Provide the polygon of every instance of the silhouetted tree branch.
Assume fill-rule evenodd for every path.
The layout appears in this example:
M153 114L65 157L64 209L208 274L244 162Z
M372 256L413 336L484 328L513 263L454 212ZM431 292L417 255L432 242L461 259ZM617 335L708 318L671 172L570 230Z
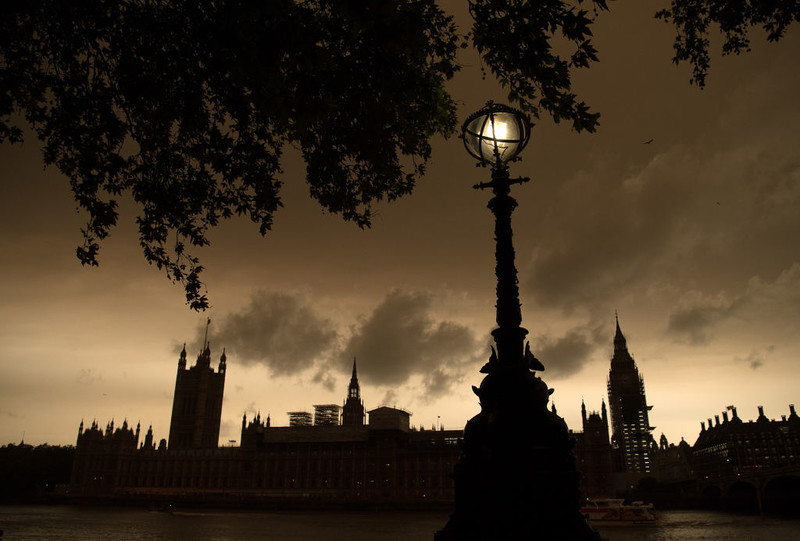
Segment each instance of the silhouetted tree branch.
M546 0L521 2L512 0L470 0L470 11L474 20L472 37L475 46L494 75L509 91L509 100L539 118L541 112L549 114L557 124L563 119L571 122L576 131L595 132L600 114L590 112L589 107L571 91L571 74L574 69L587 67L598 60L596 50L591 43L591 27L598 12L608 10L606 0L592 0L592 12L581 8L583 1ZM573 51L567 58L563 57L553 51L552 44L554 39L568 44Z
M370 225L372 204L411 193L431 154L430 138L451 133L456 125L456 107L444 84L459 68L455 53L471 39L490 71L508 90L509 100L538 118L543 113L557 121L568 120L576 131L595 131L599 117L571 91L571 73L598 60L590 28L600 12L608 10L606 0L468 0L474 21L471 36L462 35L434 0L275 0L255 2L228 0L29 0L0 6L0 142L21 142L23 118L43 143L43 160L68 176L77 205L89 214L77 256L83 265L97 265L100 244L118 222L118 198L128 194L138 206L139 239L145 258L185 288L187 303L194 309L205 309L209 302L199 275L203 268L189 248L210 244L206 233L223 219L242 214L258 224L262 236L270 229L274 212L281 206L281 152L286 144L299 147L307 164L306 179L311 194L324 209L366 228ZM755 1L676 0L658 16L674 21L679 30L676 60L691 59L704 78L708 65L705 36L709 23L723 21L734 53L746 45L746 26L762 23L775 40L797 16L797 3L773 0L762 10ZM552 41L567 45L567 57L553 51Z
M362 226L369 226L371 204L384 198L391 200L410 192L430 156L430 136L450 133L455 125L455 105L443 86L456 70L455 53L460 41L452 21L431 1L272 0L265 2L152 0L67 2L42 0L2 7L0 83L0 140L19 141L23 133L12 115L21 113L43 142L45 164L54 164L69 178L76 201L90 215L76 256L84 265L97 265L100 242L117 222L118 196L129 193L141 209L137 220L141 245L146 259L185 286L187 301L194 309L206 309L208 301L198 276L203 268L187 247L208 245L208 230L232 215L247 215L266 234L281 203L279 174L282 147L287 144L299 145L308 164L307 178L311 194L326 209Z
M673 46L675 51L673 62L678 63L688 61L692 65L693 75L689 82L704 87L710 63L709 46L709 27L717 27L724 37L722 48L723 55L750 51L749 31L753 27L761 27L764 31L768 41L773 42L782 38L789 25L795 22L800 22L800 3L796 0L671 0L671 7L657 12L655 17L674 24L678 32Z

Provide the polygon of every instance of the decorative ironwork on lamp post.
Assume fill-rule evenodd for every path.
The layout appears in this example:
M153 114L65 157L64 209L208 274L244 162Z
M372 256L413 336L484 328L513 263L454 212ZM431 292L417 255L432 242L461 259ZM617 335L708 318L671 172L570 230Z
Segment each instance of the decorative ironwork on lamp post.
M510 178L508 164L517 160L530 137L530 122L521 111L489 101L485 107L467 118L462 128L462 138L469 153L478 160L478 166L491 166L491 181L474 185L476 189L492 189L493 196L488 205L495 218L497 296L496 313L497 328L492 332L495 343L488 362L480 369L485 376L479 388L472 388L480 400L481 412L467 422L461 442L462 456L454 470L455 492L455 511L444 528L435 534L435 541L556 540L582 541L599 540L599 535L589 527L579 509L578 476L572 451L574 443L563 420L546 407L552 390L534 373L545 369L524 341L529 331L523 329L510 216L518 204L510 195L511 185L527 182L528 178Z

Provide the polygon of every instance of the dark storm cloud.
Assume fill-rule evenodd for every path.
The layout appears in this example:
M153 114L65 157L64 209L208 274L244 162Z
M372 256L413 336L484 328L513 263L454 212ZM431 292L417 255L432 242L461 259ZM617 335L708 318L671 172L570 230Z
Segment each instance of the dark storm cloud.
M747 357L737 357L733 360L737 362L742 362L747 363L754 371L764 365L768 357L772 354L776 346L770 345L762 351L753 350Z
M266 366L276 375L292 375L312 367L319 359L328 357L336 346L338 335L332 322L318 314L304 294L257 291L252 295L249 305L236 313L229 314L217 325L212 321L210 336L214 345L214 356L218 355L222 347L226 348L229 363L258 364Z
M685 341L693 345L702 345L708 343L712 336L712 329L721 322L730 317L739 301L731 301L720 298L708 299L694 296L686 305L677 308L669 317L667 332L680 341Z
M333 391L336 387L336 380L330 372L330 368L326 366L324 367L320 367L317 371L313 376L311 382L320 385L324 388L329 391Z
M796 148L796 111L781 112L769 105L796 86L783 78L785 70L776 68L767 79L737 82L737 86L701 111L704 125L689 133L675 115L656 119L663 125L653 145L632 144L619 119L624 115L612 106L607 112L609 136L586 146L593 149L561 169L570 176L541 195L549 201L533 225L538 241L520 275L522 284L541 306L555 308L567 313L578 308L595 315L605 313L627 295L630 299L654 286L670 285L674 301L684 291L695 288L707 295L734 290L759 272L775 275L795 261L796 232L800 226L800 214L796 210L800 195L800 168ZM703 333L693 338L702 341Z
M469 364L477 364L476 353L481 348L471 330L465 326L449 321L436 321L431 314L436 300L432 293L421 291L408 292L396 289L391 291L369 316L362 319L347 342L341 357L343 362L351 362L354 355L358 358L359 377L371 385L402 385L414 376L420 376L422 380L421 398L429 400L444 395L461 376L462 367Z
M667 331L678 341L683 341L695 345L704 345L714 337L713 331L729 320L738 319L758 324L769 321L774 322L769 326L774 329L781 327L792 329L800 325L800 263L795 263L770 282L765 281L758 277L749 280L747 287L739 296L728 298L721 295L714 297L707 297L695 291L685 294L679 305L669 316ZM753 358L750 363L755 369L763 363L763 358Z
M671 210L679 207L686 194L686 183L674 182L661 174L660 167L644 168L635 174L613 171L608 174L620 173L620 178L598 179L588 173L580 173L561 188L559 210L549 209L542 218L547 223L542 238L521 274L523 288L543 308L555 308L568 315L577 309L588 312L593 319L606 314L633 288L652 278L654 272L663 267L665 259L675 251L670 248L678 232L679 221Z
M576 327L569 330L563 336L556 338L548 336L537 337L531 348L537 358L541 360L545 368L546 378L562 378L579 372L588 361L597 346L606 343L607 339L602 343L597 327Z

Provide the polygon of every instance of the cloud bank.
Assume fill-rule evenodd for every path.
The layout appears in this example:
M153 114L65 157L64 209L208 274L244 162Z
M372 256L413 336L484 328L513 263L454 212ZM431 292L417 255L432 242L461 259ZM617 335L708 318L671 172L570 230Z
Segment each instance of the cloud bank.
M424 291L409 292L396 289L391 291L373 311L356 325L343 350L341 358L343 362L351 362L354 355L358 358L359 377L369 384L381 386L399 386L416 376L421 379L422 388L418 390L421 397L430 400L446 394L454 384L462 379L465 368L478 365L479 352L482 348L472 331L467 327L451 321L437 321L432 314L436 297L432 293Z
M355 321L337 322L321 313L306 293L254 292L247 306L224 317L215 330L213 321L210 334L215 345L214 356L219 355L218 347L226 347L229 363L266 366L274 376L294 376L312 369L309 382L333 391L338 383L337 378L349 375L354 357L358 359L358 374L362 385L396 388L411 383L418 386L414 389L421 401L430 401L447 394L454 385L462 380L467 369L477 369L488 352L469 327L437 316L436 309L441 299L430 291L407 291L393 288L373 310ZM203 325L198 331L197 345L201 343L205 329ZM385 391L387 399L394 397L390 389Z
M240 311L226 316L212 334L214 342L227 349L229 362L247 365L262 365L268 367L273 374L279 376L291 376L307 370L320 361L328 358L337 347L338 333L333 322L317 312L306 294L296 293L270 292L259 290L252 294L249 304Z
M598 347L607 345L609 338L604 332L605 330L602 326L591 325L571 327L563 336L555 337L546 335L538 336L532 346L534 353L542 362L545 367L545 372L544 376L546 380L564 378L578 372L589 362L593 360L595 351Z
M668 333L677 341L697 345L705 345L714 337L717 330L728 322L749 321L754 326L761 326L765 322L772 322L769 332L779 332L783 329L793 334L800 322L800 263L796 263L781 273L771 282L765 281L758 277L753 278L749 281L745 290L735 297L729 297L725 295L708 296L696 291L690 291L681 298L677 306L669 316ZM761 365L763 361L758 359L750 363L754 368Z

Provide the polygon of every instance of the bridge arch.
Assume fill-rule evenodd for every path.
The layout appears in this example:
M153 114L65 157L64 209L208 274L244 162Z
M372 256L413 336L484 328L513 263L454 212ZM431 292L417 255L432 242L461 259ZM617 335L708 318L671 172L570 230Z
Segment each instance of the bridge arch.
M700 495L700 507L708 509L718 509L721 504L722 491L720 487L716 485L706 485L703 489Z
M737 481L729 485L725 491L721 504L725 509L740 512L756 513L759 512L759 497L756 485L750 482L741 480L743 481Z
M800 515L800 507L797 502L800 502L800 475L787 475L770 479L765 485L763 491L763 507L765 512L770 513L794 515Z

